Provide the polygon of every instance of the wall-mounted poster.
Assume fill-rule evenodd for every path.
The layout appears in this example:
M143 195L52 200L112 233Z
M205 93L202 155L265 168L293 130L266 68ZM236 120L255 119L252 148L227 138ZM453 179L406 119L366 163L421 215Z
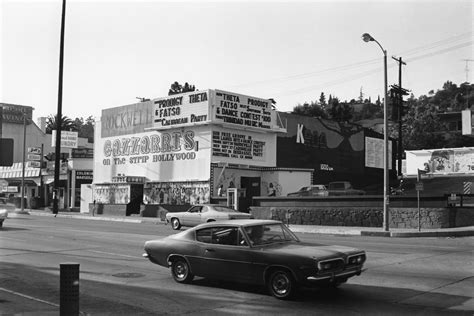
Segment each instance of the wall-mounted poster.
M210 203L210 187L208 182L204 182L170 182L146 183L144 187L143 200L143 204L166 204L170 205L197 204Z
M131 190L131 186L127 184L95 184L93 190L93 199L96 203L107 204L127 204L130 202Z

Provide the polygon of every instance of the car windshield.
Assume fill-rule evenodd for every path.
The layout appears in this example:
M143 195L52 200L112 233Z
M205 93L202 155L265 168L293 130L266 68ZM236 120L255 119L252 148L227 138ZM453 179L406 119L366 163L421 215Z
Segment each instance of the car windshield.
M237 212L233 209L227 207L221 206L215 206L213 207L216 211L221 212L230 213L234 213Z
M245 227L245 231L250 241L251 245L255 246L262 245L277 243L286 242L295 242L299 240L287 227L279 223L274 224L254 225Z

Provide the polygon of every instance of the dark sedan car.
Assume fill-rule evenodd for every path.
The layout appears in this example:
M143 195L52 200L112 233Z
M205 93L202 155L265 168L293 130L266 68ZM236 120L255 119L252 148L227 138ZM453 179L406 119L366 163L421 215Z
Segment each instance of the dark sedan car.
M166 267L170 267L173 278L180 283L190 283L195 276L232 281L265 285L273 296L280 299L290 299L298 287L320 285L337 286L347 281L351 277L361 274L366 257L365 252L358 249L301 242L285 225L278 221L249 219L215 222L200 225L162 239L146 241L144 256L154 263Z

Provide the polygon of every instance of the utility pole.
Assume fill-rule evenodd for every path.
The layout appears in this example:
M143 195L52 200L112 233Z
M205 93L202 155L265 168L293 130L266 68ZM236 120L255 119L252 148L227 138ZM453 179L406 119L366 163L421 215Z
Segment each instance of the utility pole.
M62 111L62 99L63 77L63 70L64 48L65 19L66 1L67 0L63 0L62 7L61 29L60 38L60 54L59 63L58 96L58 100L56 122L55 162L54 176L53 201L53 212L56 216L58 213L59 183L60 165L61 139Z
M401 92L399 96L398 111L398 145L397 156L398 163L397 167L398 171L398 176L402 176L402 153L403 149L402 142L402 113L403 99L403 95ZM406 65L406 63L402 61L402 57L397 58L393 56L392 55L392 59L396 60L398 62L399 66L399 86L401 90L402 88L402 65Z
M466 83L469 82L469 62L473 62L474 60L472 59L464 59L462 60L466 62L465 73L466 71L466 81L465 81Z

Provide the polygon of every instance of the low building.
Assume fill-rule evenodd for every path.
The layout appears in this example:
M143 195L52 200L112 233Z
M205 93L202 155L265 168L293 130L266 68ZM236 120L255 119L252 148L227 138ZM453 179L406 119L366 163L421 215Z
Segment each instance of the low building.
M8 138L13 140L13 164L9 166L0 166L0 192L7 197L20 199L22 190L22 183L24 187L24 196L26 200L25 207L38 207L50 205L53 193L54 179L54 154L55 150L51 133L47 134L45 130L45 118L39 118L41 128L33 122L33 107L13 104L0 103L2 111L0 123L1 138ZM60 208L78 207L80 203L80 185L84 183L92 183L93 145L84 138L75 136L75 148L61 148L61 163L59 189L59 204ZM25 168L23 168L23 154L25 158Z

